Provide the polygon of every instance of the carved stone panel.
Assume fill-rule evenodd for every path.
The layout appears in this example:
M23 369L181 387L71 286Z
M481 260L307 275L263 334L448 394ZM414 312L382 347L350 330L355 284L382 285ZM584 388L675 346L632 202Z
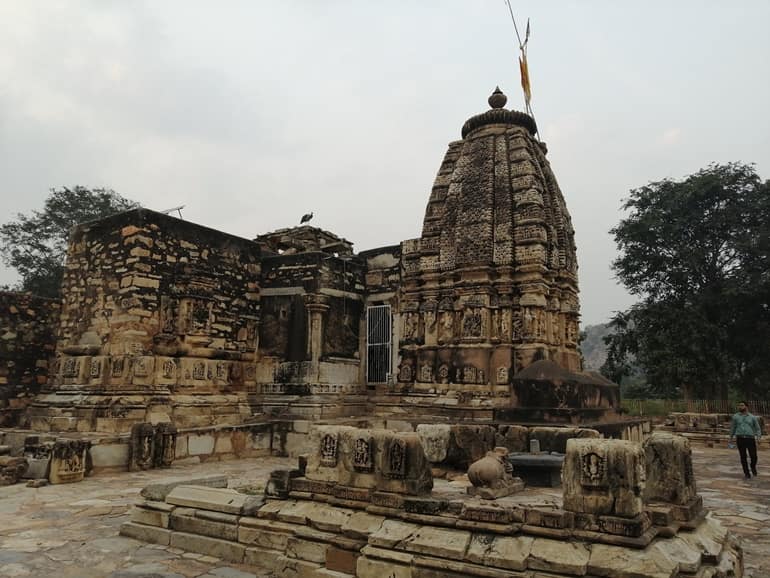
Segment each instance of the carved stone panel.
M139 423L132 425L129 449L129 471L147 470L153 467L155 452L155 430L151 424L147 423Z
M384 473L386 477L396 479L403 479L406 474L407 450L407 445L405 440L400 438L390 438L389 443L386 466Z
M321 465L327 467L336 467L338 459L338 434L334 433L327 433L321 437L320 447L319 449Z
M354 440L353 445L353 466L356 471L361 472L372 472L374 467L373 454L373 439L370 437L359 437Z
M84 478L86 470L86 465L87 453L90 446L90 442L83 440L66 440L62 439L55 442L51 454L51 461L49 479L52 484L69 483L80 481Z
M160 423L155 426L154 439L154 453L153 464L154 468L170 467L175 458L176 451L177 429L175 425L171 423Z
M581 453L580 457L581 463L581 485L585 487L596 488L606 488L609 484L607 477L607 459L606 452L594 451L588 451Z

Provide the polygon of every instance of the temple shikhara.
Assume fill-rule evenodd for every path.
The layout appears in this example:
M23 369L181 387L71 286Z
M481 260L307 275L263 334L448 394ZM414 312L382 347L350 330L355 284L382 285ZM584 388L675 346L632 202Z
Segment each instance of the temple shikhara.
M578 346L580 313L575 235L565 200L531 116L505 108L507 97L498 89L488 98L489 109L469 118L447 150L428 195L421 236L357 253L349 240L307 224L241 238L140 207L76 227L71 236L60 301L0 292L0 427L0 486L26 478L34 483L71 483L101 472L150 470L218 460L267 456L298 458L291 466L273 470L258 491L233 487L225 476L177 480L146 486L120 534L240 564L268 566L275 576L399 578L622 576L631 578L743 576L743 553L734 536L707 514L697 489L689 440L670 433L652 433L650 420L621 415L619 385L583 368Z

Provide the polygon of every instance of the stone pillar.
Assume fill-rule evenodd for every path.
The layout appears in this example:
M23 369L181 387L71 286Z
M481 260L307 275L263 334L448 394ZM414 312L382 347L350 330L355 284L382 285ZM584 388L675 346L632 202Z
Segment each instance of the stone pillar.
M640 444L621 440L603 439L570 439L567 443L562 475L564 498L564 509L575 513L575 528L633 537L641 536L650 526L650 518L645 514L642 497L646 480L644 453Z
M308 328L308 354L313 364L318 364L323 351L323 318L326 311L328 311L329 307L324 296L316 294L306 295L306 301L305 305L308 312L309 319Z

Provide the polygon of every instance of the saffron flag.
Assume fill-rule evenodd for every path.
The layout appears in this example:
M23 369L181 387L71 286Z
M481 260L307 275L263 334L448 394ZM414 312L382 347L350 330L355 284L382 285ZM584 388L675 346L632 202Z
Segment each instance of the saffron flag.
M527 62L526 53L522 52L522 54L519 58L520 71L521 77L521 85L524 93L526 105L529 106L531 98L531 89L528 70L528 66Z

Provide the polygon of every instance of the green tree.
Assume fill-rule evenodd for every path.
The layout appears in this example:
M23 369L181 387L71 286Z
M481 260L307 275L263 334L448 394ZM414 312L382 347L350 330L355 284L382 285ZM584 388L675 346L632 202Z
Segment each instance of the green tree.
M618 313L612 321L614 332L608 339L608 360L602 371L616 380L628 371L628 359L633 356L655 391L670 395L700 396L727 399L732 388L749 397L770 391L770 260L770 182L762 181L751 164L714 164L680 181L665 179L631 191L622 208L629 212L612 231L620 254L612 266L618 278L640 301L626 311Z
M33 211L29 214L17 214L16 219L0 225L0 255L6 264L16 269L21 276L21 280L16 289L27 291L43 296L55 297L59 295L70 230L76 225L98 219L139 205L108 189L90 189L80 186L51 189L42 211Z

